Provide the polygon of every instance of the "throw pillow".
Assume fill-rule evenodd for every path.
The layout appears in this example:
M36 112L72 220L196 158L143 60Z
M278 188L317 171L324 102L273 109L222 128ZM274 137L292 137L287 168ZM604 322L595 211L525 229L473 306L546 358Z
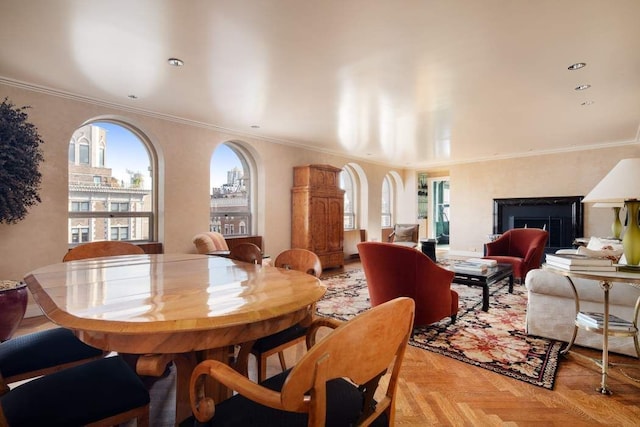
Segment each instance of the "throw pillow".
M394 242L411 242L415 241L413 239L414 227L397 227L395 231L394 240Z

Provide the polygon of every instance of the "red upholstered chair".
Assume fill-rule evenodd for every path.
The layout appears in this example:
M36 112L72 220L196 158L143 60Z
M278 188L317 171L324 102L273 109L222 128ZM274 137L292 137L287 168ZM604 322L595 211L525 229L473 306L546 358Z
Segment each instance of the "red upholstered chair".
M451 317L452 323L456 319L458 308L458 294L450 288L455 273L439 266L421 252L415 249L390 243L368 242L362 242L357 245L362 265L367 281L371 303L374 307L387 301L403 296L412 298L415 302L415 325L426 325L434 323L446 317Z
M513 271L514 279L521 281L525 278L528 271L540 267L543 254L548 238L548 232L544 230L535 228L516 228L507 231L494 241L485 245L485 254L484 258L496 260L499 263L510 263L513 267Z

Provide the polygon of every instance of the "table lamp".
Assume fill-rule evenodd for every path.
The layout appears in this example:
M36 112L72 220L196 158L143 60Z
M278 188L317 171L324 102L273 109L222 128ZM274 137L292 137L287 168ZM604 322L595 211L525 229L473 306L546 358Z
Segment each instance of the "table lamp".
M640 168L640 158L622 159L583 199L583 203L597 202L610 203L623 203L626 208L625 230L622 241L624 255L628 266L638 267L640 263Z
M622 233L623 226L620 220L620 209L625 205L622 202L618 203L614 203L598 202L593 205L593 207L598 208L612 208L614 212L614 220L611 226L612 237L619 240Z

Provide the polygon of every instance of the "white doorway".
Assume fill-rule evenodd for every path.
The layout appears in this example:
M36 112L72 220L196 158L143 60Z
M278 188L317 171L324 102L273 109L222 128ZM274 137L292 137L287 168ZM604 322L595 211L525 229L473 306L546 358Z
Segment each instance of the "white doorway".
M429 238L436 239L439 246L449 246L449 237L450 224L449 220L450 202L450 180L448 176L444 177L439 177L429 178L429 203L430 207L429 212Z

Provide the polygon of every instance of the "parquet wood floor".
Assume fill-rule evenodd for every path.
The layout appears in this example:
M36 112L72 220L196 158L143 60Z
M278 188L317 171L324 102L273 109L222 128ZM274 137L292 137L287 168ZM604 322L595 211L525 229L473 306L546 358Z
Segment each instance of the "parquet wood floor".
M396 423L401 426L640 426L640 380L632 380L629 376L640 379L640 361L634 358L611 354L611 362L633 364L634 368L613 367L610 371L609 384L614 394L610 396L603 396L595 390L600 382L599 368L585 357L599 357L600 352L577 347L575 352L561 360L554 390L547 390L417 348L409 346L402 369L396 411ZM153 384L152 390L151 426L168 426L173 415L170 377ZM22 334L52 326L43 317L24 319L18 334ZM286 357L291 364L304 353L303 346L287 350ZM269 362L268 375L279 372L278 357L272 357ZM249 375L255 378L255 366L251 357ZM359 263L349 264L346 268L359 268ZM334 274L335 270L326 274Z

